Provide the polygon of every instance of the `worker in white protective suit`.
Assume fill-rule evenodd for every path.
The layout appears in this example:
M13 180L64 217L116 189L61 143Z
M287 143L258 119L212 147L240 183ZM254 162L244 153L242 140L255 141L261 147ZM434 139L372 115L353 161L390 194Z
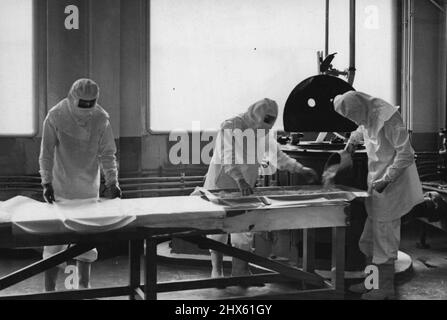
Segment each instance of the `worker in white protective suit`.
M278 107L276 102L269 99L263 99L250 106L247 112L227 120L223 122L217 136L212 159L206 177L204 187L209 190L218 189L239 189L244 196L252 194L258 177L261 164L269 163L270 167L277 168L300 174L309 184L318 181L316 173L311 169L305 167L282 152L270 131L274 124L278 115ZM231 242L234 247L247 251L251 250L253 233L231 234ZM215 278L223 276L223 254L211 249L212 270L211 277ZM244 261L233 258L232 271L233 276L250 275L248 264ZM209 238L224 243L228 241L228 235L210 235ZM244 144L242 139L237 138L238 134L245 134L248 142ZM247 137L253 137L252 141Z
M400 235L401 217L410 212L413 207L424 200L421 185L415 163L414 156L414 151L410 143L409 135L397 107L393 106L381 99L370 96L364 93L351 91L335 98L334 105L336 112L356 123L360 127L352 133L346 148L350 152L355 151L355 146L364 142L368 157L368 175L367 180L370 197L366 199L365 204L368 217L359 244L360 248L367 258L367 263L377 266L379 273L379 288L368 291L364 283L352 286L350 290L359 293L363 293L362 299L391 299L395 298L394 277L394 263L397 257L400 241Z
M89 79L80 79L73 84L67 98L61 101L49 111L43 125L43 132L39 162L42 182L44 199L51 204L55 201L78 199L99 198L100 180L100 166L104 172L106 189L103 196L109 198L122 197L118 182L117 165L115 156L116 148L108 113L97 104L99 96L99 87L95 82ZM90 285L90 277L91 263L97 259L97 251L94 249L77 257L77 263L80 287L87 289ZM45 272L45 287L47 291L55 291L58 268L54 268ZM52 255L66 249L68 245L44 246L43 258L47 258Z

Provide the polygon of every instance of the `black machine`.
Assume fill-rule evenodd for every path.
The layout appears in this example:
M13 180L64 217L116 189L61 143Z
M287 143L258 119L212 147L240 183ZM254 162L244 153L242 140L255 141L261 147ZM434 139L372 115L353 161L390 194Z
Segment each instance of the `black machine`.
M287 135L291 136L291 139L278 138L281 144L290 143L283 147L283 151L295 158L300 162L311 167L321 175L329 157L333 152L343 149L347 138L352 131L356 130L357 125L335 112L333 102L335 97L350 91L356 91L353 87L345 81L337 77L321 74L304 80L296 86L287 99L283 117L284 129ZM354 157L354 169L342 178L341 174L338 183L359 188L366 188L367 162L365 152L358 152ZM310 133L331 132L337 134L328 141L302 141L303 136L302 132Z
M333 101L336 96L350 91L354 91L354 88L346 82L339 78L327 75L319 75L306 79L296 86L289 96L286 102L283 116L284 130L288 132L352 132L357 128L356 124L336 113L333 106Z

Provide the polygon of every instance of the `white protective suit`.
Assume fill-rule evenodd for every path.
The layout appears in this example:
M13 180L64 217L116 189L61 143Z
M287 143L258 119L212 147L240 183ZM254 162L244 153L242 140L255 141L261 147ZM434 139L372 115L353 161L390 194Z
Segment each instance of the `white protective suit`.
M102 167L105 177L106 187L118 183L117 165L115 156L116 148L108 113L97 104L91 109L82 109L78 107L79 100L97 100L99 96L99 89L96 83L88 79L80 79L74 83L67 98L61 101L50 110L44 122L41 149L39 160L42 184L52 183L56 201L63 199L86 199L99 197L100 177L100 167ZM44 258L62 250L67 246L52 246L44 248ZM80 256L79 260L90 262L96 260L97 256L96 249L88 253Z
M359 128L352 134L348 144L359 144L363 139L368 157L368 190L371 196L365 200L365 205L368 216L362 236L359 243L361 251L368 257L373 257L373 262L379 264L383 263L390 259L396 259L400 240L400 218L406 214L416 205L423 201L422 187L419 178L414 159L414 151L410 143L409 136L397 108L382 100L360 92L348 92L334 99L335 110L343 116L348 118L358 124ZM373 182L381 179L390 182L383 192L379 193L372 188Z
M252 187L254 187L257 179L262 161L268 161L271 167L277 168L294 172L298 172L304 167L295 160L289 157L279 149L278 145L270 130L274 124L269 125L263 122L265 116L268 115L277 118L278 112L278 107L275 101L264 99L250 106L247 112L227 120L223 122L216 138L216 142L213 155L206 177L204 187L209 190L218 189L238 189L238 185L236 181L242 178ZM232 234L232 243L235 247L242 248L246 247L251 244L252 238L252 233L242 233L240 234ZM238 131L245 133L253 133L254 143L242 143L242 141L234 138ZM213 235L209 238L225 243L227 240L227 235Z

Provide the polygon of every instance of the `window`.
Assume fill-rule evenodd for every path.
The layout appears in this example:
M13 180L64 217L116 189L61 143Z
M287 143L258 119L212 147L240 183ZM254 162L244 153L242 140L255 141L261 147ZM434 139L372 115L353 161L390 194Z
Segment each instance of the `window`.
M34 135L36 131L36 113L33 96L33 0L1 0L0 3L0 135L5 136L27 136Z
M397 68L399 39L397 35L398 25L398 13L397 2L393 0L356 0L356 77L353 85L356 90L380 97L394 104L399 103L400 99L396 90L398 84L400 68ZM330 1L330 35L329 52L338 52L334 62L334 67L341 70L349 67L349 0Z
M189 130L198 126L192 122L199 122L201 130L216 129L223 120L243 112L253 103L263 98L270 98L278 102L280 114L275 128L282 129L282 111L289 94L297 84L306 78L317 74L317 51L325 49L325 0L151 0L150 5L150 100L149 122L151 131L167 131L177 129ZM395 83L394 54L395 42L392 21L392 9L395 1L383 0L357 0L357 76L354 87L389 100L394 98ZM349 67L349 0L344 0L331 1L331 12L330 51L339 53L335 60L335 67L343 70ZM378 16L370 17L377 11Z

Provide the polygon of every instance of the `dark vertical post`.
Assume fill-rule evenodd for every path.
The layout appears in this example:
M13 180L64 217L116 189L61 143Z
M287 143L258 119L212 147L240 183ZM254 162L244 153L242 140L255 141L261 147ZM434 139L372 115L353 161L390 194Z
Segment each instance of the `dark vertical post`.
M348 83L352 85L354 81L356 68L356 0L350 0L350 63L348 73Z
M303 271L308 272L314 272L315 268L315 230L313 229L304 229L303 232Z
M323 59L329 55L329 24L330 20L329 19L330 11L329 0L326 0L326 10L325 29L325 56Z
M340 294L344 294L344 282L345 260L345 227L333 227L332 230L332 284L334 289Z
M141 255L143 247L143 240L130 240L129 243L129 284L131 291L129 296L130 300L135 300L136 295L136 291L140 286L141 276L140 278L141 270Z
M145 242L145 300L157 300L157 244L154 238L148 238Z

